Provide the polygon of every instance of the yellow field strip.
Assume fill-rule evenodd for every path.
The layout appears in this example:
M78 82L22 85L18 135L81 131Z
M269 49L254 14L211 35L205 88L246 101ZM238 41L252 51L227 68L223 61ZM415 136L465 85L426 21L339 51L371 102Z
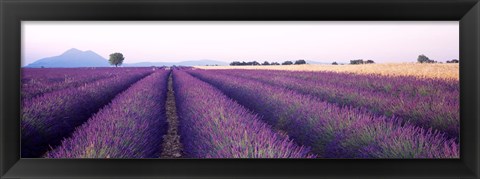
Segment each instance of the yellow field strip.
M414 76L422 78L427 78L450 79L459 80L459 64L430 64L408 63L399 63L395 64L376 64L354 65L315 65L311 64L301 65L286 65L264 66L195 66L196 68L205 69L258 69L281 70L304 71L325 71L342 72L364 74L377 74L389 76Z

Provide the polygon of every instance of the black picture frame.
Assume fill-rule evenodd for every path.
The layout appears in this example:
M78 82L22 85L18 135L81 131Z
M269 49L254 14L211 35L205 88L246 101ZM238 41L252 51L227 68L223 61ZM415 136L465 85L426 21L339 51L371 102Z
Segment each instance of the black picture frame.
M479 81L480 61L480 5L479 0L259 0L116 0L0 0L0 107L0 178L170 178L327 178L478 178L480 169L479 120L480 85ZM449 20L460 21L460 59L461 109L461 159L445 159L423 160L415 159L401 160L373 159L369 160L329 159L219 159L215 160L203 159L70 159L20 159L19 130L20 102L19 98L21 53L21 28L20 22L24 20L61 20L65 21L90 20L147 20L227 20L256 21L260 20L279 21L351 20L388 21L410 20L429 21Z

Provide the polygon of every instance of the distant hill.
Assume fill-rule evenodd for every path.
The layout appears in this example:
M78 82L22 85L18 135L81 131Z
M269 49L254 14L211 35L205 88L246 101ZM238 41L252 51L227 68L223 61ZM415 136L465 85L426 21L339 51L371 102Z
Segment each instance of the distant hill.
M86 51L82 51L74 48L68 50L62 54L58 56L43 58L25 66L27 68L39 68L43 67L47 68L51 68L55 67L60 68L89 67L111 67L107 60L96 53L90 50ZM181 66L194 66L217 65L221 66L224 65L228 65L228 63L219 61L211 60L203 59L205 60L196 60L176 62L149 62L129 63L125 63L121 66L128 67L138 67L161 66L174 66L172 65Z
M58 56L44 58L36 61L26 66L30 68L39 68L43 67L47 68L52 67L67 67L65 68L74 67L106 67L110 66L107 60L99 55L92 51L83 51L73 48L68 50L62 54Z
M205 60L193 60L189 61L173 62L148 62L130 63L132 64L127 63L122 65L122 66L129 67L139 67L158 66L174 66L172 65L181 66L198 66L213 65L217 65L221 66L228 65L228 63L219 61L211 60L203 59Z
M68 50L62 54L58 56L44 58L36 61L24 67L31 68L39 68L43 67L47 68L56 67L65 68L80 67L111 67L107 60L96 53L90 50L86 51L82 51L74 48ZM200 60L193 60L177 62L149 62L129 63L125 63L121 66L128 67L138 67L161 66L174 66L172 65L181 66L207 66L205 65L214 66L216 65L221 66L228 66L230 63L220 61L205 59ZM310 60L305 61L309 64L332 64L330 63L322 62ZM127 62L128 60L124 61Z

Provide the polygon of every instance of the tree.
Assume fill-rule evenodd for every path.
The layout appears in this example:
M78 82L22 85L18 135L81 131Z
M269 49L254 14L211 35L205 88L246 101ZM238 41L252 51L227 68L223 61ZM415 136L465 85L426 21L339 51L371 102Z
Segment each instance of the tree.
M421 63L436 63L436 61L430 59L426 56L423 54L421 55L419 55L417 59L418 62Z
M302 59L295 61L294 65L295 63L295 65L302 64L306 64L306 61Z
M263 65L269 65L271 64L267 61L266 61L261 64Z
M281 64L283 65L292 65L294 63L291 61L286 61Z
M376 63L372 60L368 60L364 63L369 64L373 64Z
M459 60L457 59L453 59L450 61L447 60L446 63L459 63Z
M124 59L124 57L122 53L112 53L114 54L110 54L110 57L109 62L111 65L115 65L115 67L117 67L123 63Z
M338 63L337 62L333 62L332 65L338 65Z
M277 62L272 62L271 65L281 65Z
M241 65L241 62L237 61L234 61L230 63L230 66L237 66Z
M363 64L366 63L362 60L364 59L359 59L357 60L350 60L350 64Z
M238 61L234 61L230 63L230 66L249 66L262 65L258 62L256 61L246 62L244 61L240 62Z

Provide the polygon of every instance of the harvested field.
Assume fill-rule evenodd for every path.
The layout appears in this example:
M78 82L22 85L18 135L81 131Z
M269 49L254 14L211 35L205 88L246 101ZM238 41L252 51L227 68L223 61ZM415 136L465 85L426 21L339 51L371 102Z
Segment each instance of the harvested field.
M459 64L430 64L408 63L399 63L397 64L376 64L354 65L317 65L313 64L299 65L283 65L261 66L196 66L196 68L205 69L259 69L278 70L301 71L325 71L344 72L362 74L378 74L388 76L413 76L425 78L450 79L459 80Z

